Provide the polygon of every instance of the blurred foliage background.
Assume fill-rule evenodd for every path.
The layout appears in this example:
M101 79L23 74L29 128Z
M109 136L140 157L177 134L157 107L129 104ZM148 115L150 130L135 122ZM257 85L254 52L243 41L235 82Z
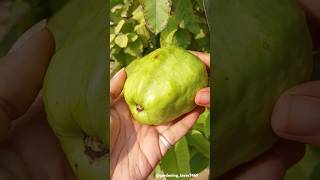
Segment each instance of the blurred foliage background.
M204 11L203 0L118 0L111 0L110 5L110 57L111 65L110 74L113 75L116 71L125 66L135 59L140 57L157 48L172 44L177 45L185 49L208 52L210 50L209 41L209 32Z
M6 54L11 46L22 33L29 28L35 23L45 18L49 17L61 8L69 0L1 0L0 3L0 56Z

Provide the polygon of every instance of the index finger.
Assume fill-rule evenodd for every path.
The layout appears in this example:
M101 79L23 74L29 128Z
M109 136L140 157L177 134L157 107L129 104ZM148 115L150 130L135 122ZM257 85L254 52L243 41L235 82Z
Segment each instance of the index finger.
M15 119L25 113L28 109L38 94L43 85L43 80L49 63L55 49L54 39L52 33L47 29L46 20L43 20L35 25L22 35L13 46L8 54L0 59L0 101L4 104L6 113L7 113L11 120Z
M162 131L161 132L159 127L158 129L157 127L158 132L164 136L169 142L169 143L173 145L174 144L184 136L185 136L188 131L190 130L197 120L200 115L204 110L205 109L201 107L197 107L192 111L188 113L182 117L178 119L177 120L175 123L169 123L169 127L166 128L162 127L161 128L161 129L165 129ZM163 156L168 150L168 148L161 143L160 144L160 150Z
M196 56L209 68L210 68L210 55L209 53L194 51L189 51Z

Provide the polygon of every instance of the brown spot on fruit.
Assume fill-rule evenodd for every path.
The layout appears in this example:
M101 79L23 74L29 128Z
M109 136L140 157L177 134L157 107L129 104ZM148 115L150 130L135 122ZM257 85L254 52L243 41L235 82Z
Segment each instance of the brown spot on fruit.
M144 109L142 106L137 104L136 106L136 110L139 112L142 112Z
M86 155L90 157L91 160L94 160L102 157L106 155L108 151L107 148L107 147L100 138L95 137L85 136L84 139L85 150L84 151Z

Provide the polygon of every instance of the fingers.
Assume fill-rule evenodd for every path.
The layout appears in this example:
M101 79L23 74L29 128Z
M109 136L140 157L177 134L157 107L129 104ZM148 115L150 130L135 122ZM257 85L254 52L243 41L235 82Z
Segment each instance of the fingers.
M275 133L283 138L311 144L320 146L320 81L315 81L303 84L293 88L285 92L279 99L275 106L272 116L272 127Z
M195 103L200 106L206 107L210 107L210 89L208 86L207 88L201 89L197 94L195 99ZM208 53L193 51L189 51L192 53L198 57L199 57L202 62L209 68L210 68L210 54Z
M3 180L31 180L31 176L28 170L28 168L25 162L13 149L5 147L0 147L0 179ZM4 144L0 146L6 146L8 145Z
M195 99L195 103L200 106L206 107L210 107L210 89L208 86L207 88L201 89L197 94ZM199 57L202 62L208 67L206 68L210 68L210 55L209 53L193 51L189 51L192 53L198 57Z
M195 55L209 68L210 68L210 55L209 53L201 52L194 51L190 51L191 53Z
M195 99L195 103L200 106L206 107L210 107L210 89L208 86L207 88L201 89L201 90L197 92Z
M46 21L41 21L26 32L17 41L6 56L0 59L0 109L4 110L4 111L11 120L20 116L27 110L34 100L42 86L43 79L50 60L54 52L54 40L51 34L46 27Z
M45 179L74 180L72 170L68 163L58 140L49 126L47 121L42 98L40 96L31 106L25 114L14 122L11 131L11 135L9 141L8 141L14 152L17 152L25 162L26 166L32 175L32 179ZM37 149L41 149L41 151L35 154L37 151Z
M256 159L237 168L231 171L219 178L219 180L231 179L242 180L257 180L255 179L264 180L282 180L284 177L287 169L297 162L303 157L304 153L304 145L302 144L291 141L279 141L273 148L262 155Z
M160 133L168 140L171 145L173 145L180 139L189 131L196 121L201 113L205 110L201 107L197 107L196 109L182 117L182 118L177 120L177 122L173 124L165 130L162 132L158 132ZM163 156L167 151L168 150L166 146L159 140L160 148L160 149Z
M115 74L115 76L111 79L110 84L110 105L112 105L116 99L121 93L126 79L126 73L124 69L125 68L123 68Z

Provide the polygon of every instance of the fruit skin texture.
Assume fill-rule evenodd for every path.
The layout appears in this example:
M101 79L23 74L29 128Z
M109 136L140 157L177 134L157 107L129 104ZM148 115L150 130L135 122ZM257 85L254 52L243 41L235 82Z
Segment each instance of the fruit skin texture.
M144 124L156 125L168 122L175 119L184 114L190 111L196 107L194 101L197 91L207 86L208 82L208 77L205 65L196 56L185 50L174 46L170 46L157 49L144 57L133 62L126 68L127 78L124 88L124 97L135 120Z
M78 18L70 22L66 22L63 27L67 30L69 30L68 35L61 38L64 33L64 29L52 28L55 24L49 24L50 29L53 33L58 45L56 53L51 61L46 74L43 91L45 106L49 124L58 138L75 175L78 180L100 180L108 178L108 147L109 139L108 106L107 78L108 74L107 67L106 26L105 22L106 12L105 2L100 0L92 0L82 9L77 8ZM57 17L60 18L76 12L73 4L82 1L70 1L71 5L62 10Z
M212 32L211 41L212 45L213 65L212 85L214 93L212 101L215 107L211 109L214 115L213 126L213 172L216 177L237 166L253 159L272 146L277 139L270 126L270 120L273 108L280 95L287 89L310 79L312 70L312 53L311 42L304 15L297 1L291 0L216 0L207 2L211 9L207 11Z

